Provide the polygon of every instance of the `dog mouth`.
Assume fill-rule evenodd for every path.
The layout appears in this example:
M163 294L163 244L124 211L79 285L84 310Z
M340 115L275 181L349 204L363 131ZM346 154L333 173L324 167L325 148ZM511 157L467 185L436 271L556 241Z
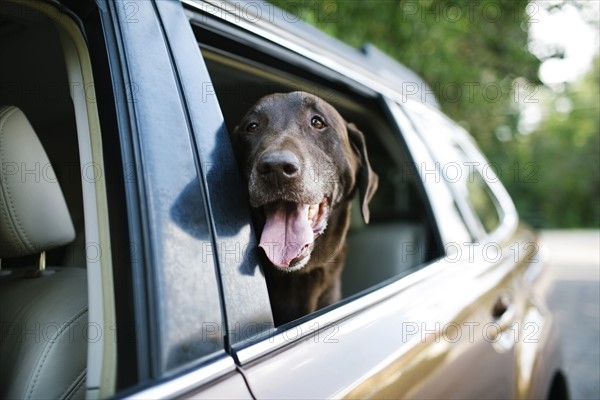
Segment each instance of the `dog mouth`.
M276 201L262 206L266 219L259 245L265 252L272 264L277 268L288 271L298 270L305 266L310 257L316 238L322 234L326 228L330 207L328 198L326 195L319 204L307 204L284 201Z

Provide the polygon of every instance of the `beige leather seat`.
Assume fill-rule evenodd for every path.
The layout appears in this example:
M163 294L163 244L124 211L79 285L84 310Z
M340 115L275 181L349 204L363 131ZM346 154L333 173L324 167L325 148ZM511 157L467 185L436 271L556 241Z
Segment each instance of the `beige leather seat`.
M405 274L425 261L427 248L425 227L422 223L400 223L374 224L367 228L351 230L347 238L347 246L348 250L346 265L342 277L342 290L345 297L352 295L394 277Z
M35 265L27 268L1 269L0 274L0 398L72 398L85 396L87 342L98 334L87 325L87 281L85 268L72 268L49 267L41 271ZM0 107L0 163L2 167L0 179L0 258L14 258L34 255L73 242L75 233L66 203L47 156L37 136L23 112L15 106Z

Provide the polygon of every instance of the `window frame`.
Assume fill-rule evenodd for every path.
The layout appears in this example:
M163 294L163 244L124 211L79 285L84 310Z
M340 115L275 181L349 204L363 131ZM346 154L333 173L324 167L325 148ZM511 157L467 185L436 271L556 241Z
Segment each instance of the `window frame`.
M326 77L339 84L346 84L353 91L366 97L371 96L377 101L386 118L385 122L400 141L400 145L407 147L407 155L411 157L412 153L401 132L407 127L391 117L385 92L398 101L400 94L386 87L379 82L353 70L346 66L340 68L338 62L347 63L344 59L331 54L331 58L323 59L288 41L283 37L274 37L265 26L249 22L224 10L218 10L212 14L196 3L184 0L183 5L193 30L199 25L224 35L228 35L250 47L261 51L282 62L299 64L308 74ZM397 276L341 301L330 307L324 308L297 320L260 334L249 337L231 346L234 356L242 367L292 343L298 342L315 333L315 325L318 332L325 332L338 322L350 316L367 309L395 295L406 287L421 281L438 269L440 264L435 260L428 261L410 274ZM439 226L432 210L432 199L423 192L423 199L428 203L426 207L436 240L440 241ZM420 138L414 133L414 140L421 142Z
M173 198L183 194L179 183L173 183L160 169L167 171L175 163L179 163L206 202L206 192L204 180L200 178L198 154L192 140L187 106L181 95L182 89L177 69L172 64L172 50L164 35L165 19L172 19L168 24L181 25L182 15L167 14L161 7L170 6L148 2L136 3L137 21L145 26L131 23L130 9L108 1L99 11L102 32L106 45L108 69L101 68L104 73L109 72L112 92L104 99L114 96L114 111L105 103L105 113L114 113L123 168L122 174L130 243L136 245L137 252L131 255L131 292L127 295L133 304L132 316L134 320L137 378L116 389L134 393L142 387L182 373L188 391L218 378L232 374L235 370L234 360L226 352L223 324L224 312L216 262L213 254L204 254L210 264L202 273L201 280L185 275L185 271L172 271L182 279L193 280L197 287L214 298L212 302L205 302L188 294L174 302L170 295L177 287L157 289L170 259L162 253L165 247L179 242L172 233L165 233ZM211 308L210 331L196 330L197 335L210 335L218 337L218 349L170 368L164 354L165 346L174 346L176 338L164 339L164 309L171 313L178 312L181 304L190 310L200 303ZM157 87L162 85L162 102L156 102L136 90L135 79L151 82ZM178 252L178 260L184 259L192 267L206 247L197 239L195 252ZM151 397L168 393L181 393L182 387L158 385L145 394ZM212 216L204 206L199 212L206 218L209 239L202 243L213 243ZM168 139L162 134L164 126L157 117L171 115L168 126L175 133ZM164 151L171 146L178 146L177 161L173 162L173 151ZM203 321L187 321L187 332L192 332L197 322ZM148 42L148 29L157 37ZM143 63L150 56L155 64ZM152 75L157 69L163 73L157 77ZM152 187L161 187L161 191L152 191ZM160 200L165 194L170 200ZM194 376L193 382L185 371ZM169 142L161 147L161 140ZM153 145L143 143L153 141Z
M457 245L463 245L462 240L471 240L473 235L452 191L445 185L440 183L437 179L432 180L427 176L432 172L438 175L437 162L430 149L406 108L406 99L401 99L398 95L393 98L385 98L390 113L402 131L416 165L419 165L418 173L431 205L433 214L444 249L445 256ZM465 229L465 236L457 242L456 225ZM452 226L448 222L449 216L453 217ZM413 103L414 100L407 100Z
M477 238L482 241L498 241L510 235L516 229L518 222L518 217L515 206L510 197L493 168L488 168L484 170L485 167L492 165L485 157L476 144L468 132L454 122L452 122L456 131L455 136L455 142L463 152L468 159L477 163L475 167L481 178L484 185L483 189L487 191L496 209L498 216L498 223L494 230L487 232L477 212L471 204L470 199L465 199L469 208L477 220L481 230L481 235Z

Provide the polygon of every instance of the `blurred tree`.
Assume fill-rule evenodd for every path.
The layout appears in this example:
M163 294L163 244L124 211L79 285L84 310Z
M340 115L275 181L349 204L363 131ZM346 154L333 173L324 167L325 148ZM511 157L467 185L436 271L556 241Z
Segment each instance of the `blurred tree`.
M593 69L580 81L566 87L563 92L557 93L547 89L540 106L543 118L538 128L526 135L520 134L513 140L505 144L506 155L497 159L503 171L503 181L509 191L517 200L517 207L522 217L534 225L547 228L600 227L600 59L596 57Z
M494 153L494 129L500 125L514 125L514 87L517 77L523 78L519 82L525 82L519 90L534 90L534 85L524 86L530 82L540 84L537 73L541 61L527 51L528 37L528 13L534 13L526 0L457 0L453 1L437 0L377 0L373 1L353 0L273 0L274 4L289 12L297 15L333 36L342 40L355 47L359 47L368 42L398 60L423 77L436 93L443 110L451 117L470 129L486 153Z

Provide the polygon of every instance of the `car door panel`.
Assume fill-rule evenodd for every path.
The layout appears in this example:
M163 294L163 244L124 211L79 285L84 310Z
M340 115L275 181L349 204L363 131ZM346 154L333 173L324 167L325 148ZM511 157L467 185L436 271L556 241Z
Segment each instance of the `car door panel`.
M199 368L195 368L166 380L156 381L151 385L143 389L139 389L120 394L120 397L139 399L189 398L200 399L253 399L240 372L236 370L233 360L227 356L218 356Z
M201 390L192 392L181 397L184 398L203 400L215 400L219 399L228 400L252 400L254 399L247 389L243 376L238 372L227 378L217 380L207 387L200 388Z
M272 328L273 324L266 284L260 270L254 230L250 217L250 208L239 204L249 204L238 169L229 137L217 99L212 90L211 80L191 29L180 4L175 2L157 2L157 9L165 27L166 39L169 43L174 64L180 83L181 91L187 106L189 122L200 163L199 167L205 186L214 227L214 242L203 248L203 257L216 257L219 269L225 306L228 307L224 329L231 342L243 340L249 335L255 335L257 330ZM241 294L250 297L241 300ZM219 321L204 321L211 324Z
M503 334L495 329L492 313L496 296L509 290L513 265L509 262L488 266L471 263L451 263L446 260L434 264L380 290L397 292L386 299L379 300L377 291L353 302L363 304L364 308L348 317L328 322L327 314L278 334L289 340L285 348L243 366L245 376L254 394L259 398L424 398L428 397L463 398L493 398L513 396L513 347L499 350L495 342L497 336ZM460 376L473 376L473 382L458 384ZM302 331L311 333L300 340L291 340ZM329 330L315 331L318 325L329 325ZM337 312L343 314L343 305Z

